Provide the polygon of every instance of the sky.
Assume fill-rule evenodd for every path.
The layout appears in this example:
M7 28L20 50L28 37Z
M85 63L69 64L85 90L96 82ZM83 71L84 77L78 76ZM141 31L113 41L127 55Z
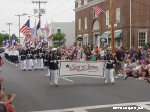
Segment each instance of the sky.
M33 27L35 26L35 20L37 25L38 21L38 18L33 15L35 15L33 9L38 9L38 4L33 4L32 1L37 1L35 0L0 0L0 33L4 33L1 31L6 31L6 33L9 33L9 26L5 24L8 23L12 23L12 25L10 27L10 34L14 34L15 33L18 37L19 27L19 18L18 16L14 16L16 15L25 13L31 15L30 20L30 26ZM51 23L51 21L56 22L70 22L75 21L75 12L73 11L75 3L74 5L74 1L76 0L47 0L47 4L41 4L41 8L47 9L46 10L46 14L42 15L41 20L41 26L44 27L46 23ZM24 23L25 24L29 17L27 16L21 16L20 21L20 25L21 27ZM46 0L39 0L41 1L46 1Z

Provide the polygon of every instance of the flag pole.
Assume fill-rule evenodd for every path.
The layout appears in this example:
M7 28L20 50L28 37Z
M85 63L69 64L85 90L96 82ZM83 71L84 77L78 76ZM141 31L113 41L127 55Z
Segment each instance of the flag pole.
M116 53L115 52L114 43L114 22L113 9L113 5L112 0L110 0L110 16L111 30L111 40L112 54Z
M38 30L34 29L35 30L34 34L36 31L36 35L34 35L35 37L34 38L34 42L36 48L37 41L36 43L37 39L37 31ZM36 26L36 18L35 20L35 26ZM36 27L35 27L35 28L36 28Z

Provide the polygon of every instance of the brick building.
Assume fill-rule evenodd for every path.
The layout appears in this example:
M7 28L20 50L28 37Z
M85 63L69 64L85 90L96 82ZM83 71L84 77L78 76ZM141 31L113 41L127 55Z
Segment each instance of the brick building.
M150 42L150 0L112 0L113 2L113 14L115 30L114 34L115 36L115 46L116 48L123 45L124 46L128 48L131 47L137 47L143 45L148 42ZM89 43L97 46L104 45L109 45L109 47L111 42L110 23L110 13L109 9L110 5L110 0L76 0L75 3L75 28L76 42L85 45ZM97 6L96 5L102 8L104 12L98 15L97 16L94 10L93 11L93 6ZM81 39L83 40L81 41L77 41Z

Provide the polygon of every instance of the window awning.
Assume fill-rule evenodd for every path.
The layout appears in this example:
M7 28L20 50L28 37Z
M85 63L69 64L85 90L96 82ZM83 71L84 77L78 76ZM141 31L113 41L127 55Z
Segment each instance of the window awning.
M111 34L111 32L109 31L104 32L101 36L101 38L108 38Z
M121 34L123 34L122 31L123 30L115 30L114 33L114 38L122 38L123 35ZM108 37L111 38L111 35Z
M122 38L122 33L123 35L122 30L115 30L114 33L114 38ZM101 36L101 38L109 38L107 37L111 38L111 32L109 31L104 32Z
M78 35L77 38L78 41L82 41L83 39L82 35Z

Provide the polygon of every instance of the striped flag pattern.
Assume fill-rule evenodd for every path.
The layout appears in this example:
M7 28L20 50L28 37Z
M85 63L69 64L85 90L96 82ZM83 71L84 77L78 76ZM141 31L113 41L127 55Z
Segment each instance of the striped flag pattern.
M27 37L31 36L30 35L30 21L29 20L21 27L20 32L21 32Z
M93 7L94 10L97 15L98 15L102 12L104 11L100 8L100 7L96 5L96 6Z

